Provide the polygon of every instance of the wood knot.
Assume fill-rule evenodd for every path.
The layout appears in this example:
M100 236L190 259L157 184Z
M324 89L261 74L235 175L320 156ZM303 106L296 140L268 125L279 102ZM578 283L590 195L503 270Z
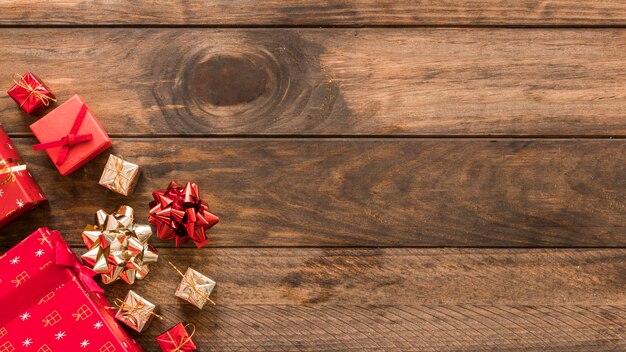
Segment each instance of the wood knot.
M326 49L315 43L307 41L292 31L244 31L217 33L209 39L190 40L184 35L174 34L169 40L172 44L167 48L161 48L150 57L150 66L159 79L152 92L171 132L192 133L312 133L325 130L332 117L339 118L341 123L351 126L349 120L340 117L352 116L342 98L339 88L326 74L320 64L320 56Z
M191 90L202 103L208 103L217 106L230 106L252 102L264 94L268 88L269 76L266 70L258 66L251 58L228 56L216 56L198 64L194 70L191 77Z

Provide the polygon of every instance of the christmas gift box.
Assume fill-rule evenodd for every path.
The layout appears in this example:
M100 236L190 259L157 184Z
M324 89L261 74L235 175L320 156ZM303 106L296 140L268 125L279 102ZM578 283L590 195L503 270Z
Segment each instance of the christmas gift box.
M149 216L149 222L156 225L157 233L157 237L164 240L175 239L176 247L185 242L191 239L198 248L200 248L209 243L206 233L210 228L219 222L219 217L210 211L207 203L200 199L198 187L196 183L188 183L183 187L172 181L166 190L159 190L153 192L154 201L148 204L151 208Z
M0 127L0 226L4 225L21 215L31 210L47 200L41 189L34 179L27 166L23 161L19 153L5 131L1 124Z
M31 130L40 143L32 146L36 150L45 150L48 155L62 175L70 174L94 158L112 145L111 141L97 119L80 96L76 95L30 126Z
M181 322L155 338L159 346L163 352L191 352L196 351L197 348L192 338L195 333L195 327L191 324L185 325ZM192 332L190 334L187 330L187 327L190 327Z
M44 348L44 344L53 351L66 351L79 350L73 344L74 338L62 341L65 335L58 339L57 332L47 328L54 326L65 329L74 336L98 334L102 335L87 342L90 344L107 344L110 340L113 349L107 351L141 351L140 347L126 335L114 319L108 303L102 295L102 289L91 279L96 273L91 269L81 264L77 257L71 250L58 231L51 231L45 228L40 228L0 257L0 346L0 351L21 350L26 347ZM81 321L77 315L83 305L83 311L89 310L98 324L97 331L91 331L92 327L85 324L64 325ZM49 351L43 348L38 351Z
M22 76L17 75L13 78L14 84L7 92L10 97L28 114L33 114L50 105L51 103L56 101L54 96L46 85L37 77L32 72L28 72Z
M173 263L169 262L170 265L181 275L182 279L175 292L175 296L183 299L201 309L202 309L207 302L215 303L210 299L210 295L215 287L216 286L216 282L191 268L188 268L184 275Z
M18 314L22 310L37 303L44 291L39 289L53 287L58 283L70 280L75 274L69 266L56 265L57 246L60 253L69 251L69 248L58 231L52 231L41 227L0 257L0 305L2 313L0 317L0 326L10 318Z
M9 322L0 328L0 352L9 351L44 351L48 352L63 351L90 351L109 352L118 351L135 352L142 351L141 347L124 332L111 315L107 308L107 302L100 294L91 294L85 291L80 281L75 277L70 280L50 289L37 303L24 310Z
M114 192L127 196L132 192L137 182L139 174L139 169L138 165L129 162L118 156L110 155L100 179L99 184L109 189Z
M118 308L115 318L124 323L135 331L140 332L149 325L153 317L162 318L161 316L155 313L156 306L130 289L124 300L116 299L116 304Z

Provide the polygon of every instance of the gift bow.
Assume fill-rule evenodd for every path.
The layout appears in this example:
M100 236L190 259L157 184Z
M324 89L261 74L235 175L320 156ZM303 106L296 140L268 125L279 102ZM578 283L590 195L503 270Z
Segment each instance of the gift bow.
M56 102L56 99L53 98L37 90L41 87L43 89L43 83L39 83L38 85L34 87L25 81L24 77L18 74L14 74L13 78L14 84L24 89L29 92L29 95L21 102L20 107L22 107L28 100L33 94L37 98L42 102L44 106L49 106L50 102ZM18 78L16 81L16 76Z
M207 203L201 200L199 196L198 186L194 183L187 183L185 187L181 187L176 183L173 180L165 191L157 191L153 192L154 201L150 203L151 209L150 211L149 222L157 225L157 236L162 239L167 240L175 237L176 241L176 247L191 238L199 249L209 242L206 235L207 230L219 222L219 217L209 211Z
M21 162L17 160L11 159L0 159L0 166L6 166L0 170L0 174L8 174L6 178L0 181L0 185L4 185L12 180L15 172L23 171L27 169L27 165L21 164ZM17 164L13 166L10 166L11 163Z
M37 144L32 146L34 150L38 151L57 147L61 147L57 159L56 164L61 165L66 161L70 148L80 143L91 141L93 137L92 133L84 134L77 134L83 122L88 110L87 105L83 104L68 134L60 139L55 141Z
M87 292L94 293L104 293L103 289L92 279L97 273L93 270L81 264L72 252L60 242L57 242L55 246L56 256L56 264L64 266L69 268L76 273L78 278L85 288Z
M96 214L96 224L87 226L81 237L89 251L82 255L83 260L94 267L95 272L102 274L102 279L105 284L112 283L120 278L129 284L134 283L135 279L142 279L149 273L148 265L157 261L159 252L147 243L152 233L149 225L134 224L134 211L131 207L122 205L114 214L109 214L100 209Z

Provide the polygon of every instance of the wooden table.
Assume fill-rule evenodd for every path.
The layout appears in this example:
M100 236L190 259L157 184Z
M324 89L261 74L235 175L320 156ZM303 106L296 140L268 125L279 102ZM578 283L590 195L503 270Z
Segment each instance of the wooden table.
M79 234L99 207L113 212L120 204L130 204L145 221L152 190L164 188L170 180L198 182L203 196L222 220L211 232L212 244L205 249L183 248L155 239L162 258L152 273L132 288L157 305L168 320L155 323L137 338L147 351L158 351L153 338L178 319L195 323L200 351L296 350L499 351L626 351L626 30L626 1L525 0L397 1L239 1L225 0L151 1L5 0L0 3L0 81L9 88L11 74L32 70L42 77L62 101L80 92L114 140L113 151L141 165L143 172L136 194L126 199L96 185L108 152L69 177L60 176L44 153L32 152L28 125L36 119L22 114L8 96L0 96L0 117L51 200L48 205L1 229L3 252L40 225L60 229L78 252L83 252ZM179 279L165 261L199 270L219 282L214 297L217 305L200 311L172 296ZM129 286L119 282L107 287L108 298L123 297Z

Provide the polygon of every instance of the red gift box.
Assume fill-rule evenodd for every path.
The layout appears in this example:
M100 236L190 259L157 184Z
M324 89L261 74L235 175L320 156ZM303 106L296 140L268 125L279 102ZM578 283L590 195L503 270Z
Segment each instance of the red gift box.
M40 228L0 257L0 305L2 313L0 317L0 327L23 309L37 303L43 293L42 288L54 287L57 283L70 280L74 275L69 267L58 265L52 265L56 260L56 249L58 245L61 249L70 250L58 231L50 231L46 228ZM6 302L13 302L7 305Z
M0 226L4 225L21 215L31 210L43 202L47 200L41 189L32 176L27 167L23 162L19 153L6 133L1 124L0 126Z
M20 351L24 350L43 351L142 351L141 347L128 337L106 309L107 301L100 296L91 297L84 291L78 279L74 278L47 292L41 302L30 307L3 326L0 330L0 351Z
M30 72L27 73L20 77L19 76L14 79L15 85L7 91L8 95L28 114L32 114L56 101L54 96L46 85L38 78Z
M197 348L195 344L192 340L192 336L195 332L195 327L191 335L187 332L186 327L181 322L157 337L156 339L162 351L167 352L189 352L196 351Z
M70 174L107 149L111 147L112 143L106 132L80 96L76 95L30 126L31 130L40 143L32 147L36 150L45 150L61 174L66 175Z
M101 294L102 290L90 276L96 273L81 264L58 232L42 228L32 234L19 244L0 257L0 332L0 352L29 350L38 351L118 351L135 352L142 351L141 347L124 332L114 319L108 303Z

